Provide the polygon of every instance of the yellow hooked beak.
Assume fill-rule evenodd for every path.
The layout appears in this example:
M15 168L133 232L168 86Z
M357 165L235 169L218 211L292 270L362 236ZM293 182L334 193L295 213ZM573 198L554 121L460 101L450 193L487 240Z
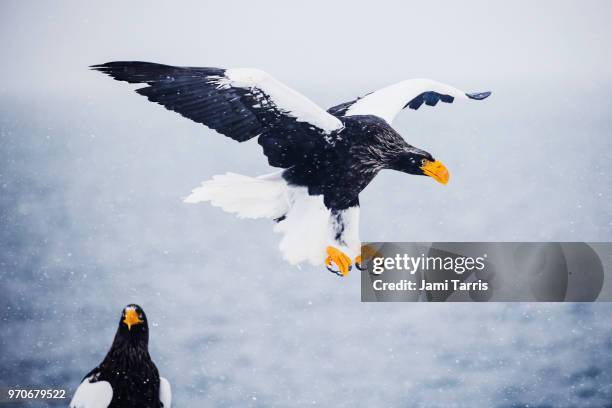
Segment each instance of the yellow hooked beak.
M143 323L143 321L139 319L137 312L133 309L132 310L131 308L126 310L125 315L123 322L127 325L129 330L131 330L131 326Z
M439 161L433 161L426 160L424 164L421 167L425 175L429 176L441 183L445 185L448 183L449 177L449 173L446 167Z

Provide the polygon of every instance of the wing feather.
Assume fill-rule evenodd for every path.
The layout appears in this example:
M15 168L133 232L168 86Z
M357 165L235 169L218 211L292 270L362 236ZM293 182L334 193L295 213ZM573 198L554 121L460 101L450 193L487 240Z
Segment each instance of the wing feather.
M164 408L170 408L171 406L172 395L171 388L169 381L165 378L164 377L160 377L160 391L159 396Z
M93 378L91 376L84 379L77 389L69 405L69 408L107 408L112 401L113 393L111 385L106 381L89 382Z
M492 92L467 93L449 85L427 79L410 79L381 89L349 102L338 105L329 109L328 112L338 116L372 115L380 117L390 124L401 110L407 107L417 111L422 105L434 106L439 102L451 103L456 99L468 99L481 100L487 98Z
M155 102L196 122L201 123L241 143L257 136L271 165L286 168L293 166L307 154L306 147L319 146L334 138L325 137L343 130L343 123L339 118L329 113L301 94L285 85L261 70L240 68L229 69L194 67L178 67L145 62L122 61L93 65L92 69L103 72L118 80L133 83L142 83L148 85L135 91Z

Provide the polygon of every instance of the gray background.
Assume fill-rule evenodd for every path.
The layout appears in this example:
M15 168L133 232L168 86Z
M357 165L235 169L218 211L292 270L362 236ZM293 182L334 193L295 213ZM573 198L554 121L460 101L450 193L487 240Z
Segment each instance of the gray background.
M185 205L179 200L203 180L227 171L256 175L270 171L255 141L240 145L145 100L125 85L86 69L88 65L114 60L146 60L179 65L260 67L327 107L404 78L430 77L470 91L493 90L490 100L403 112L394 125L409 142L430 152L449 167L452 181L445 187L425 178L384 171L361 195L363 241L557 240L606 241L612 239L611 126L611 7L609 2L423 2L199 2L187 3L113 2L102 4L3 1L0 5L0 317L0 386L53 385L75 388L83 375L100 361L110 346L122 306L132 301L143 305L151 322L151 352L162 374L172 381L177 406L524 406L601 406L612 400L612 328L609 304L361 304L358 273L342 280L320 268L294 268L281 261L269 220L240 220L208 205Z

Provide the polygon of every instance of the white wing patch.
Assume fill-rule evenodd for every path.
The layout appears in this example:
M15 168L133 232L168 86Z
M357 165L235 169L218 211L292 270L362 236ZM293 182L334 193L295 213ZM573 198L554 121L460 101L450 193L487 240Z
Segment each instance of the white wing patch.
M172 396L171 387L169 381L163 377L160 377L160 391L159 396L160 400L163 405L164 408L170 408L171 406L171 402Z
M112 402L113 392L111 385L105 381L100 381L91 383L88 381L92 378L88 376L80 385L77 389L69 405L70 408L107 408L110 403Z
M405 107L407 103L416 97L425 92L431 91L461 99L469 99L463 91L448 85L428 79L409 79L383 88L367 95L355 102L346 112L344 116L365 115L374 115L384 119L387 123L391 124L396 115Z
M234 68L226 70L225 76L216 80L220 87L226 86L247 89L252 88L256 88L262 91L273 101L277 108L296 118L297 121L306 122L315 126L328 133L344 128L342 122L337 118L324 110L305 96L289 87L284 84L262 70L246 68Z

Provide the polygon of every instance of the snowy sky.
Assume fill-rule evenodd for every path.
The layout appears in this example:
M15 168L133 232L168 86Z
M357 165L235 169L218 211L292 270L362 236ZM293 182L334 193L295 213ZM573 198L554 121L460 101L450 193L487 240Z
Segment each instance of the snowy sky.
M497 5L484 0L461 2L426 2L380 1L375 3L350 1L289 3L281 1L251 2L232 1L164 3L112 1L94 5L76 1L26 3L18 1L2 1L2 21L0 41L4 56L0 74L11 77L8 88L79 90L85 84L91 89L90 77L81 68L96 62L125 59L159 61L177 65L256 67L266 70L302 89L316 87L340 94L357 85L367 89L410 77L431 77L478 87L502 81L555 81L586 86L593 80L610 79L610 40L612 33L608 20L612 6L606 1L577 2L573 1L517 1Z
M262 68L326 108L407 77L429 77L469 91L494 91L488 100L401 112L394 126L411 144L431 152L449 168L452 182L443 187L433 181L385 171L361 194L363 241L533 240L604 241L612 240L612 119L612 46L611 3L606 1L426 2L181 2L107 2L103 4L2 1L0 7L0 186L0 318L0 389L10 377L22 384L55 384L73 389L84 374L102 359L111 341L122 306L140 302L152 323L151 352L161 371L172 383L180 406L260 406L331 405L452 406L510 406L534 401L544 406L599 406L612 398L610 305L472 305L360 304L358 274L342 280L316 267L291 268L280 259L270 222L240 220L207 205L186 206L179 200L203 180L226 171L254 175L270 171L256 143L238 144L147 101L128 86L86 69L89 65L114 60L143 60L179 65Z

